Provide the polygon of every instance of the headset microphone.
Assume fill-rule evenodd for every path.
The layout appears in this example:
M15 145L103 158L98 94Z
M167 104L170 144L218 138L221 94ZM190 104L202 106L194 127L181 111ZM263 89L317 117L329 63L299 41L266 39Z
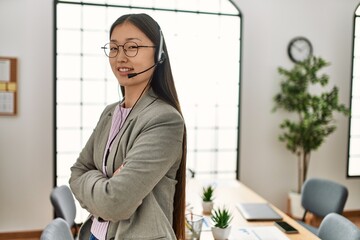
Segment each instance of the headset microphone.
M136 73L131 73L127 75L129 77L127 78L132 78L138 75L148 71L153 68L155 67L160 63L158 62L156 63L150 67L143 71Z
M148 71L153 68L162 63L165 59L163 48L163 35L161 29L159 29L160 35L160 41L158 54L157 61L155 64L148 68L143 71L136 73L132 73L128 74L128 78L132 78L138 75Z

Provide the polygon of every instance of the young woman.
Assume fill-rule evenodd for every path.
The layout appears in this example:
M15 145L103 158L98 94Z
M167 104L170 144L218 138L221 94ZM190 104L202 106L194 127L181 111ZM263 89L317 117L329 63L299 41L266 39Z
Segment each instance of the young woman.
M145 14L132 14L122 16L113 23L110 30L110 42L103 47L105 53L108 57L112 70L120 85L124 98L121 102L115 103L106 107L101 116L95 129L71 170L70 187L83 208L87 209L91 213L89 217L84 223L80 231L80 239L137 239L184 239L186 144L186 131L174 83L166 46L160 27L151 17Z

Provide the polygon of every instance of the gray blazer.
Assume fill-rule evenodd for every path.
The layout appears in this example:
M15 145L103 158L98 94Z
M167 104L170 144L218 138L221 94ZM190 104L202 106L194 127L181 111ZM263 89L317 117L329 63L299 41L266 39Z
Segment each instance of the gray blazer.
M102 164L104 152L111 125L112 115L117 103L107 106L103 112L95 129L71 170L70 186L76 198L83 208L87 209L93 217L99 217L110 222L106 239L124 240L129 239L164 239L171 240L176 238L172 228L173 201L176 182L175 178L182 156L182 147L184 128L184 123L183 119L177 110L157 97L150 88L140 99L129 115L115 140L107 161L107 173L112 176L105 178L102 173ZM92 223L90 215L80 230L80 239L89 239L90 228ZM123 162L125 165L117 175L111 175Z

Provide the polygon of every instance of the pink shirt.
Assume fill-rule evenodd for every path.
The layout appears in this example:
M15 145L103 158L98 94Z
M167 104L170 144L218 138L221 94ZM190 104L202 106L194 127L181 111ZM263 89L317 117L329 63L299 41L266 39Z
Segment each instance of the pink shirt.
M129 114L131 110L131 108L124 108L121 106L117 105L114 111L114 114L112 118L112 123L110 131L108 140L106 146L103 158L103 173L105 177L108 177L106 170L105 163L106 158L108 154L106 153L111 150L112 144L114 140L120 131L121 127L122 127L124 122ZM109 224L109 221L100 221L96 218L93 218L93 222L91 228L91 232L97 239L101 240L105 240L106 238L107 229Z

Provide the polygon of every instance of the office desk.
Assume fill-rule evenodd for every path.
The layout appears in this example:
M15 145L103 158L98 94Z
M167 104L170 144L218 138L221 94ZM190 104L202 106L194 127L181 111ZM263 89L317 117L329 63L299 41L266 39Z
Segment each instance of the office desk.
M244 219L238 210L235 205L241 202L266 202L266 200L237 180L206 181L200 180L190 179L187 180L186 195L187 202L193 207L192 213L203 215L201 201L202 203L201 195L203 186L211 184L215 185L216 188L214 194L215 197L214 202L214 207L221 207L226 206L233 213L232 230L242 227L261 226L274 226L274 221L263 221L249 222ZM283 212L276 207L272 206L283 218L283 221L287 222L298 230L299 234L286 234L287 237L292 240L315 240L319 238L307 230ZM201 234L201 239L208 240L213 239L211 231L203 231Z

